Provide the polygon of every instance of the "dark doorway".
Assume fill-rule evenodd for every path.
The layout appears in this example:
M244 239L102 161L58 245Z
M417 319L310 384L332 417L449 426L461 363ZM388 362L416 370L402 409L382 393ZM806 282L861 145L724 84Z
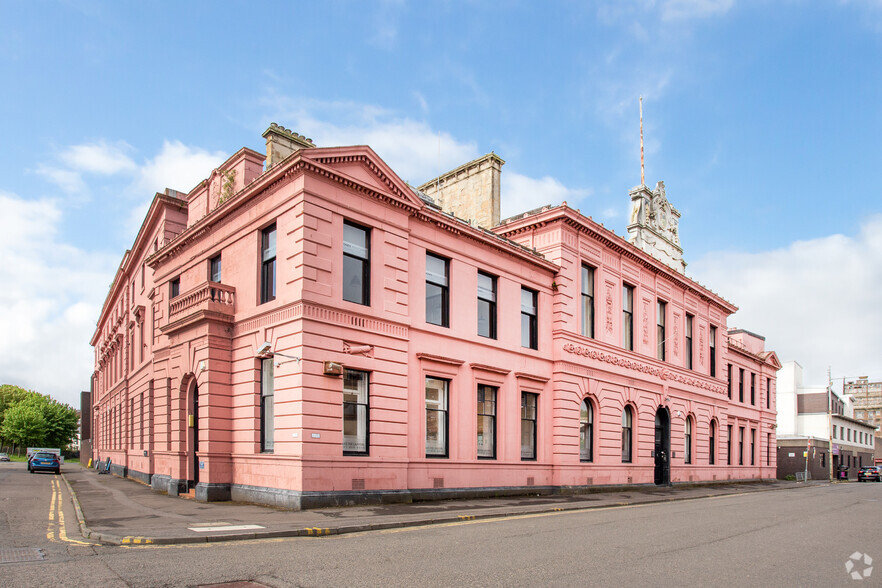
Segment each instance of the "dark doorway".
M190 427L190 437L192 478L190 481L190 487L195 488L199 481L199 458L198 454L199 448L199 396L198 385L194 384L192 395L192 407Z
M656 485L670 485L670 417L668 411L665 407L658 407L655 418L655 445L654 449L655 469L654 481Z

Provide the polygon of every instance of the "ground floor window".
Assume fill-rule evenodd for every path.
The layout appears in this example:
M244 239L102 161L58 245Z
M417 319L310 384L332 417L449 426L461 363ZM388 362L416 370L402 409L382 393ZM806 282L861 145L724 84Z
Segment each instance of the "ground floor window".
M712 420L711 419L709 427L709 465L715 465L715 455L716 433L716 421Z
M739 427L739 450L738 448L739 456L739 461L738 465L744 465L744 437L745 427Z
M537 456L536 454L537 436L537 406L538 395L533 393L522 392L521 405L521 458L524 460L535 460Z
M425 383L426 429L426 457L448 457L448 399L449 381L442 379L427 377Z
M755 444L756 430L751 428L750 435L750 465L755 465Z
M692 464L692 432L693 426L691 417L687 417L686 421L685 430L685 464Z
M495 428L496 414L497 389L493 387L479 384L477 392L477 456L480 458L496 458L496 426Z
M628 463L632 462L632 433L633 421L632 410L630 406L626 406L623 411L622 416L622 463Z
M369 418L369 376L368 372L345 369L344 373L343 396L343 454L349 454L364 455L368 454Z
M261 431L260 435L261 441L261 452L273 452L274 446L274 363L272 358L266 358L261 360L261 402L260 419Z
M593 408L591 403L587 398L582 401L580 411L580 461L589 462L593 460Z

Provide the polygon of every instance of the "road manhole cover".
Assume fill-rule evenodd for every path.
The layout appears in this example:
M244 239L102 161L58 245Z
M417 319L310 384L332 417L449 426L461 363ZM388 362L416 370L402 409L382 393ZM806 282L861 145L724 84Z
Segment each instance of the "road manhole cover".
M0 547L0 564L11 563L37 561L41 561L45 559L45 555L41 549L37 548L8 548Z

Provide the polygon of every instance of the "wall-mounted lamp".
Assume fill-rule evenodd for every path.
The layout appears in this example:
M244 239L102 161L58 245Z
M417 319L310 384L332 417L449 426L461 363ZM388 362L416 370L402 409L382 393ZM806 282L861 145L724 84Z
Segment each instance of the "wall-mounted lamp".
M276 361L274 366L278 367L286 363L294 361L299 362L301 361L301 357L289 355L279 352L274 352L272 349L272 344L269 342L264 342L259 347L256 354L256 358L265 359L272 358L279 356L287 359L284 361Z

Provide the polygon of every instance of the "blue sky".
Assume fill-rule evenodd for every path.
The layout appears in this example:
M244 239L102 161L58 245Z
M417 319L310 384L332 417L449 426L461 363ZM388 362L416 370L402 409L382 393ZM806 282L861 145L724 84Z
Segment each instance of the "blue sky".
M586 2L92 2L0 3L0 138L0 381L33 388L72 404L87 385L93 359L88 343L107 289L154 193L168 186L186 192L242 145L263 151L262 131L273 121L311 137L318 145L369 144L407 181L417 184L491 150L503 157L503 215L565 201L624 235L629 189L640 182L638 97L643 95L647 185L664 179L669 199L681 211L680 234L690 275L741 307L728 323L763 334L782 360L799 360L812 384L823 382L829 365L835 377L882 376L882 201L876 191L882 148L882 1L634 0Z

